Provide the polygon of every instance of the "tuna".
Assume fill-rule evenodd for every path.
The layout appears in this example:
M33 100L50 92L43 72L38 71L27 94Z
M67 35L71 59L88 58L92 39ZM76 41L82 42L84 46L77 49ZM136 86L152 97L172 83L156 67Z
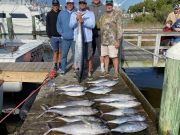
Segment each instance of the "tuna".
M75 122L67 124L67 125L55 128L53 128L49 130L45 133L43 134L46 135L49 133L54 131L63 133L67 134L78 135L89 135L104 134L109 132L110 131L103 123L95 122L91 122L93 121L89 122L89 121L85 122L77 121L79 122Z
M106 115L118 116L129 115L138 113L138 111L134 109L130 108L126 108L124 109L116 109L110 112L104 113Z
M56 88L64 91L84 91L86 88L82 86L78 85L68 85L64 86L60 86Z
M81 96L85 95L85 93L81 91L63 91L65 92L61 92L58 94L62 94L70 96Z
M119 82L117 81L115 81L111 80L113 81L109 80L107 81L105 81L97 83L94 83L91 85L96 86L105 86L110 87L115 85Z
M130 133L139 132L147 128L147 124L144 122L140 122L134 121L136 122L129 122L122 124L115 128L110 131L116 132L125 133Z
M90 84L100 83L106 81L108 81L108 79L97 79L99 80L91 81L86 82Z
M99 87L94 87L86 90L86 92L88 92L96 94L105 94L111 91L112 91L112 89L108 87L104 86L97 86Z

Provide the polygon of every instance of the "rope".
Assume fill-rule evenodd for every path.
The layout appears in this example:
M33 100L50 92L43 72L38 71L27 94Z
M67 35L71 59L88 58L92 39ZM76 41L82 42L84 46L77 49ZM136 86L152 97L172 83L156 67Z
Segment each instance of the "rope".
M128 41L129 44L127 45L131 45L135 47L148 53L157 57L161 58L165 60L166 58L167 57L163 54L164 55L158 55L151 52L138 46L133 44L129 42Z
M0 124L1 123L8 117L17 109L24 103L33 95L41 89L41 87L43 87L47 82L55 77L56 77L57 74L55 73L57 72L51 71L46 77L41 85L36 89L31 92L28 97L27 97L21 102L13 109L4 117L0 120Z

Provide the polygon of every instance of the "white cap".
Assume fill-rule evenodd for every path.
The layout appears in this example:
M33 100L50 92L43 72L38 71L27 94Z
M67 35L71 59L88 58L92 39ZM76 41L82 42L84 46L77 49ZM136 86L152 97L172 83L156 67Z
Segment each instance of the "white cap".
M75 1L71 0L66 0L66 3L70 2L69 3L71 2L72 3Z

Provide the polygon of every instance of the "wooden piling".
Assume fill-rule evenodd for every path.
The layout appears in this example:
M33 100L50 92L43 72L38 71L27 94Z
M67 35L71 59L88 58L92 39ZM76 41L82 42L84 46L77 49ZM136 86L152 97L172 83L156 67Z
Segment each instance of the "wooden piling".
M162 95L160 111L159 126L159 135L166 135L170 133L173 135L177 135L179 134L180 120L180 53L179 55L180 49L180 43L178 43L167 51L167 59L166 63L164 80L163 87L163 91Z
M14 34L13 25L12 18L13 17L9 16L7 18L7 23L8 31L8 35L10 40L14 39Z
M2 39L2 27L0 23L0 39Z
M33 39L36 39L36 29L35 16L32 16L32 31Z

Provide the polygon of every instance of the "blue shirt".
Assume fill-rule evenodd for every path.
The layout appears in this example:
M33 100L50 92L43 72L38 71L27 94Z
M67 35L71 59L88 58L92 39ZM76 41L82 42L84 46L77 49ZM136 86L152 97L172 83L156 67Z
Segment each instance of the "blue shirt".
M91 11L89 11L87 10L82 12L80 11L77 12L81 12L83 15L82 17L84 21L82 25L84 34L84 38L85 42L91 42L92 40L92 30L95 26L95 17L93 12ZM70 18L70 21L69 26L74 29L74 39L76 39L77 31L77 25L78 23L76 17L77 16L75 12L73 12Z
M65 10L60 12L58 16L56 25L58 33L61 34L63 39L68 39L66 40L73 39L73 29L70 27L69 26L70 17L71 15L75 10L71 11L68 11L67 9Z

